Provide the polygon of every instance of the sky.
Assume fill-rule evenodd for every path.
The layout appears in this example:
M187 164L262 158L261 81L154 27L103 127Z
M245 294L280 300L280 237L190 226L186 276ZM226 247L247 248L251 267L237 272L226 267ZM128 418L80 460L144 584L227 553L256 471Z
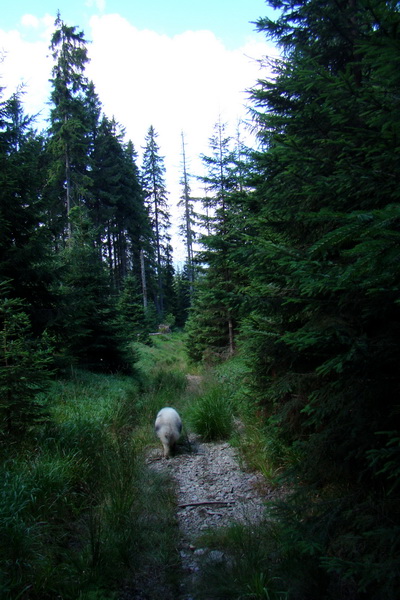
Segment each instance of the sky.
M161 155L165 157L166 181L172 220L172 231L175 262L184 261L184 249L177 233L179 219L177 205L182 191L179 183L182 171L181 131L185 136L186 158L190 174L203 175L200 155L209 153L208 143L215 123L221 118L233 135L239 119L249 120L248 107L248 91L259 79L269 75L267 66L260 67L260 59L277 55L277 51L256 28L254 21L273 13L264 0L107 0L70 0L66 3L56 0L13 0L2 13L0 21L0 87L4 88L3 99L8 97L24 83L24 107L27 114L40 114L39 121L45 127L49 112L50 79L53 62L48 49L58 9L63 21L83 32L88 44L89 61L85 74L94 84L105 114L125 127L127 139L131 139L139 155L139 167L145 136L151 124L156 129ZM191 179L192 191L198 183Z

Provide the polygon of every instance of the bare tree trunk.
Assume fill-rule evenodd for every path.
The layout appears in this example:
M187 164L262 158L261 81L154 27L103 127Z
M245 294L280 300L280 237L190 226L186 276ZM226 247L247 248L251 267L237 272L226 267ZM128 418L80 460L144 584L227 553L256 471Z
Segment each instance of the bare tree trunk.
M181 131L182 145L183 169L184 204L185 214L185 224L187 259L187 263L189 283L189 290L190 298L193 298L194 271L193 256L193 237L191 225L191 216L190 205L189 188L186 164L186 159L184 135Z
M140 251L140 258L141 274L142 284L143 304L144 310L146 313L147 309L147 305L148 303L147 296L147 291L146 276L145 272L144 253L142 248Z
M108 264L110 276L110 280L114 282L114 274L115 276L114 269L113 248L111 230L111 224L109 220L107 223L107 244L108 260Z
M67 223L67 238L71 237L72 230L70 218L71 202L71 170L70 163L69 150L67 146L65 154L65 167L66 173L65 171L66 181L66 201Z

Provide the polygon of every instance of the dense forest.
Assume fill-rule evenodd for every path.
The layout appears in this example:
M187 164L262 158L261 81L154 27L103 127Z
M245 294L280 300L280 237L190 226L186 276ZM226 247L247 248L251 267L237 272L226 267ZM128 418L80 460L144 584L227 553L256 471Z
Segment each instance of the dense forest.
M140 167L133 143L125 139L124 127L105 115L93 84L86 79L87 43L83 34L57 17L50 50L54 59L49 128L38 133L34 117L24 114L22 90L0 101L0 437L2 446L18 446L44 421L46 409L40 395L48 383L77 368L93 372L135 374L135 342L151 343L149 336L161 324L185 329L189 359L212 367L239 355L246 365L245 394L254 407L268 442L269 459L292 492L272 509L279 526L279 547L271 561L271 580L279 580L279 590L250 597L301 600L395 600L398 596L400 565L400 378L400 298L400 10L395 0L268 0L278 17L258 19L256 28L280 47L281 57L268 62L273 74L254 83L249 104L258 148L248 148L220 121L214 126L207 155L202 156L204 199L192 198L182 135L182 233L188 258L182 271L174 269L164 162L153 126L149 126Z

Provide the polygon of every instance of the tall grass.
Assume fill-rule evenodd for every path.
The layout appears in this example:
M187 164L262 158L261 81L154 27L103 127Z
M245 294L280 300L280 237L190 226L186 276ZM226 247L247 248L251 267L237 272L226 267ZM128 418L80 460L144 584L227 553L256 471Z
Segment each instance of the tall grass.
M147 390L140 389L142 385L127 377L95 375L77 371L71 379L55 382L45 399L52 418L32 443L9 448L0 467L0 597L5 600L42 600L58 598L65 600L110 600L117 597L121 587L134 589L149 573L157 573L149 585L153 599L174 597L174 577L178 558L176 550L176 524L174 514L174 495L172 483L146 467L143 456L144 448L152 441L145 430L150 417L147 410L142 412L144 400L152 395L154 404L158 402L157 393L176 388L176 380L149 378Z
M260 472L272 484L277 483L284 467L300 459L294 450L286 447L276 434L276 428L268 426L268 419L254 399L251 393L251 371L241 355L237 355L231 359L215 367L213 371L213 378L225 392L225 396L229 398L235 417L235 427L230 441L239 449L240 456L247 468Z
M193 430L201 436L206 441L212 441L229 439L233 431L233 405L227 389L217 382L213 382L208 384L203 392L186 411L186 415Z
M181 334L173 334L152 336L152 346L147 346L143 344L136 344L136 350L139 356L139 360L136 364L141 388L141 393L136 404L137 410L141 417L142 424L149 424L153 426L154 420L158 411L165 406L172 406L178 409L182 407L184 400L184 395L187 385L186 373L187 369L187 362L184 344Z

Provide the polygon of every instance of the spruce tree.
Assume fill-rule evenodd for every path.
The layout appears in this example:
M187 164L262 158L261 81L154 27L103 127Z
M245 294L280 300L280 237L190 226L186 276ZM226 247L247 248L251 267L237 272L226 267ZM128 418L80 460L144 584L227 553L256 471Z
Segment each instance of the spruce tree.
M146 202L148 209L152 227L155 245L156 279L155 302L158 318L162 320L165 313L165 291L166 277L170 262L170 237L169 233L170 219L165 182L165 172L164 159L159 153L159 147L156 140L158 135L151 125L146 136L141 173L141 180Z
M256 193L263 196L256 256L261 258L259 278L276 285L276 307L285 316L284 338L280 337L277 347L286 347L288 355L281 367L284 378L295 370L298 385L301 379L308 380L310 371L327 377L317 378L321 395L326 388L327 398L347 396L350 392L349 382L353 381L359 394L375 395L379 392L370 385L364 389L361 367L367 364L364 345L372 317L381 335L383 322L376 315L392 305L390 286L381 290L382 308L375 312L378 291L369 289L375 276L386 279L392 271L389 262L383 271L378 265L390 251L390 243L384 238L393 238L398 191L393 178L385 175L380 155L384 154L394 174L397 168L393 161L396 145L394 136L382 133L383 117L394 97L390 89L396 85L396 77L386 79L385 92L377 90L376 64L381 68L381 59L373 58L372 50L386 42L386 24L378 28L375 12L360 8L357 13L346 3L340 12L327 5L322 9L314 2L299 3L294 27L292 7L282 3L286 10L276 24L261 21L260 26L273 34L282 27L280 38L291 59L277 63L277 76L274 82L264 82L254 92L255 103L272 111L266 125L266 114L260 113L261 135L268 147L267 152L257 157L263 177ZM332 41L325 44L327 14L331 15ZM372 113L372 108L384 95L386 103ZM391 129L394 125L392 109L386 116ZM308 393L297 397L307 402ZM292 366L288 372L287 359Z
M55 299L51 289L54 278L54 263L50 250L50 238L49 231L45 225L47 209L43 192L46 185L46 172L45 139L34 130L34 119L24 113L22 101L22 92L18 92L0 104L0 276L3 281L9 281L9 297L24 299L34 332L39 335L52 319Z
M125 131L114 121L104 116L99 126L92 156L93 180L89 214L93 221L97 234L97 243L102 249L102 253L107 262L111 279L116 289L122 289L124 279L132 268L138 277L140 273L140 249L147 241L150 235L150 228L144 204L143 194L140 183L138 170L135 162L136 154L131 141L126 144L123 140Z
M28 315L23 309L23 302L17 298L9 299L7 288L3 285L0 290L1 294L0 299L0 438L2 442L9 443L16 438L33 431L38 424L48 416L45 408L38 395L45 390L49 381L52 350L51 346L43 340L39 340L33 334Z
M140 284L136 276L131 273L124 280L124 286L118 297L117 304L117 321L121 336L125 340L129 340L129 342L148 342L149 339L148 334L151 329L147 321L145 308L143 302Z
M49 148L53 158L51 167L52 181L59 191L64 190L63 206L57 208L65 220L70 233L68 218L71 208L79 204L90 188L90 177L88 171L88 160L90 136L90 124L86 109L86 94L88 86L88 81L85 75L85 67L88 61L86 42L83 32L78 32L76 27L66 25L58 12L55 24L55 30L51 39L50 49L55 63L52 72L52 84L51 101L53 105L51 112L51 135Z
M96 246L93 228L84 208L75 206L70 213L72 232L65 249L61 255L63 271L58 318L55 325L55 330L70 361L78 367L96 371L130 371L134 358L128 359L126 352L128 337L122 338L116 314L115 298L105 264L100 258L100 250Z
M202 156L206 169L206 175L201 178L205 185L208 195L204 205L206 212L203 222L209 233L200 237L202 248L197 259L206 266L203 276L198 277L197 296L187 324L188 336L188 350L195 361L207 355L211 361L233 354L235 347L235 337L240 307L240 302L236 285L236 271L234 255L236 251L237 234L242 225L241 219L237 219L237 196L240 186L236 171L236 155L231 137L226 134L226 125L219 121L214 128L214 133L210 139L211 154Z
M178 268L175 274L174 279L175 303L176 301L174 312L176 318L175 323L177 327L181 328L185 326L188 316L192 300L193 294L191 291L191 282L190 277L188 274L187 267L186 264L182 270Z
M398 8L392 3L294 1L275 1L273 5L282 12L275 20L260 19L257 26L282 47L284 58L275 62L275 78L261 80L252 93L262 148L255 156L258 172L255 178L256 191L248 206L253 212L254 233L247 260L252 261L251 297L254 310L247 321L247 344L255 379L254 391L269 418L270 431L298 457L293 469L303 486L294 489L309 496L286 507L285 523L293 546L299 553L303 571L296 584L308 598L394 598L398 582L398 545L392 533L399 530L399 499L389 472L400 472L392 450L399 437L399 379L397 374L399 322L397 291L399 287L398 256L398 101ZM313 543L318 552L311 559L307 553ZM302 524L292 526L301 513ZM321 568L315 573L316 556Z
M129 270L133 273L139 282L141 278L141 253L143 249L151 247L151 225L148 213L146 209L144 198L144 193L141 185L139 169L137 165L137 153L132 142L129 140L124 146L124 156L123 183L125 190L126 203L125 220L125 224L127 240L128 256L127 261Z

